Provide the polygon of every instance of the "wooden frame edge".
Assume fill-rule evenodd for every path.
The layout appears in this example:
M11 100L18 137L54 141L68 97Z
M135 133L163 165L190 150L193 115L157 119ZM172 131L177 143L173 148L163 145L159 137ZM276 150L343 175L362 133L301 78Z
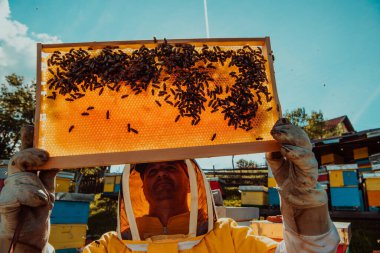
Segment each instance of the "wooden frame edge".
M141 40L119 41L102 41L84 42L70 43L48 44L41 44L42 48L69 47L88 46L92 46L113 45L117 45L140 44L147 44L164 43L164 39L160 39L155 42L154 40ZM166 41L169 43L185 43L208 42L223 42L256 41L260 42L265 43L267 37L261 37L259 38L214 38L208 39L204 38L184 39L167 39Z
M41 92L41 63L42 45L41 43L37 43L37 59L36 88L36 106L34 124L34 133L33 146L36 147L38 143L39 131L40 120Z
M152 150L136 151L112 153L103 153L84 155L52 157L44 166L37 168L40 169L61 169L78 168L100 166L107 166L115 164L143 163L146 162L155 162L186 159L191 158L205 158L205 153L208 157L225 156L230 155L247 154L247 150L251 153L256 153L278 151L280 147L277 141L273 140L269 141L264 141L248 143L224 144L216 146L205 146L168 149Z
M273 91L274 98L276 102L276 104L280 107L278 108L279 116L282 117L282 112L281 105L279 100L277 87L275 78L275 74L273 56L272 49L271 51L270 37L265 37L265 45L267 49L267 50L269 69L270 72Z

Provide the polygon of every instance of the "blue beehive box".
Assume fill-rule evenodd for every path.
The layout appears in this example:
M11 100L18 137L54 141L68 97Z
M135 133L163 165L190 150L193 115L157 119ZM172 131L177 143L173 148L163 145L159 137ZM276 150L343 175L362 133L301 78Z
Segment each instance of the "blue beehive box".
M87 224L89 213L89 207L90 203L94 198L94 194L87 194L65 193L57 193L56 196L57 201L55 201L51 216L51 224Z
M277 189L272 187L268 189L268 201L270 206L279 206L280 204L279 194Z
M331 187L330 190L331 199L331 203L333 207L342 208L346 208L344 207L355 209L359 209L361 205L360 200L360 193L358 187Z
M60 249L54 251L57 253L77 253L77 249L73 248L69 248L71 249Z
M120 189L120 184L115 184L114 191L116 193L118 193Z
M345 170L347 171L343 171L343 181L345 186L356 186L358 185L358 181L357 174L356 170Z

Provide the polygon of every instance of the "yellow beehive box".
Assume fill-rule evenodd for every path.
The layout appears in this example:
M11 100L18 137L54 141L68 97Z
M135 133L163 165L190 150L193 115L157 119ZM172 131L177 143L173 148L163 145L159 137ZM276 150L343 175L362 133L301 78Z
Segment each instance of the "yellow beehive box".
M56 192L69 192L69 189L71 184L71 180L66 178L56 178Z
M380 207L380 190L367 190L368 205L371 206L376 207Z
M114 192L115 182L116 176L107 176L107 174L104 178L104 190L102 191L107 192Z
M268 177L268 188L275 187L276 187L277 184L275 178L271 177Z
M83 247L85 244L87 225L83 224L52 224L50 233L49 242L55 249L79 248Z
M245 206L261 206L268 205L268 188L263 186L241 186L240 185L239 190L241 193L241 197L242 205Z
M366 178L365 183L366 183L366 187L367 191L371 191L373 190L375 191L380 190L380 177L375 177L373 178Z
M331 187L343 187L344 185L343 175L343 171L341 170L332 170L334 171L329 171L330 188Z
M73 168L117 164L149 162L252 153L277 150L280 148L269 132L281 114L273 70L273 61L269 38L230 39L204 39L186 40L103 42L38 45L36 126L34 146L47 150L51 156L44 168Z
M353 150L354 158L355 160L359 159L368 158L369 156L368 151L368 147L361 147L363 148L358 148Z
M74 179L74 173L62 171L58 173L56 177L56 192L69 192L70 188L71 185Z
M336 154L332 153L328 154L326 154L321 156L321 163L322 165L333 164L338 164L343 163L343 158L340 156Z

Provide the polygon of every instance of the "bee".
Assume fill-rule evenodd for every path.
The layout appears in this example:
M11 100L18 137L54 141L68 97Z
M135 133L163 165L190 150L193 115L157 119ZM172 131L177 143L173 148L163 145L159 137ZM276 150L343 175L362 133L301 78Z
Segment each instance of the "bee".
M162 106L160 102L156 100L155 99L156 104L161 107Z
M74 128L74 124L73 126L72 124L68 130L69 134Z
M93 110L95 108L93 106L89 106L87 109L89 112L89 110Z
M83 116L88 116L90 114L88 112L84 112L80 114Z
M109 110L107 110L106 115L106 119L110 119L110 114Z
M211 141L214 141L216 137L216 133L214 133L211 139Z

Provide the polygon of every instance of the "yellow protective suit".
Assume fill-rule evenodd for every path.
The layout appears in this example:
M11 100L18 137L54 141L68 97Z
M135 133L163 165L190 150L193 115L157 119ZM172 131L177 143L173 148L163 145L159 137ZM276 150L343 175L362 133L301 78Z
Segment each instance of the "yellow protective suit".
M127 166L124 171L122 181L122 188L119 195L118 222L117 232L109 232L105 234L98 240L93 242L84 249L84 253L122 253L126 252L173 253L179 252L194 253L218 252L223 253L241 252L264 253L275 252L277 245L275 241L265 237L254 235L250 228L238 226L236 222L230 219L217 219L209 186L202 171L194 161L186 160L190 183L190 192L188 196L189 213L185 213L171 218L168 223L168 227L163 228L158 218L148 216L149 205L142 191L142 182L139 173Z

